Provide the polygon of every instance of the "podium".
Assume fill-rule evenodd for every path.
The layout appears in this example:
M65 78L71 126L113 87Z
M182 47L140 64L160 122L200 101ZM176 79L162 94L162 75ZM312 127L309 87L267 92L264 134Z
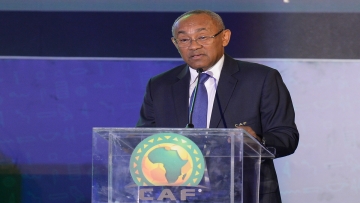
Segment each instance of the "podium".
M244 130L238 129L165 128L93 128L92 157L92 203L108 202L115 203L131 203L138 202L142 203L165 202L203 202L212 203L219 202L223 203L228 202L255 203L259 202L260 167L263 159L273 158L275 156Z

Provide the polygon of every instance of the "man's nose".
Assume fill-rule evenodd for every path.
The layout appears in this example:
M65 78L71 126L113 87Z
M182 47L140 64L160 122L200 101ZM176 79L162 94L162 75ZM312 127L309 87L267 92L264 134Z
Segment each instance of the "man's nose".
M202 47L203 46L196 41L198 40L193 40L193 38L190 42L189 49L197 49Z

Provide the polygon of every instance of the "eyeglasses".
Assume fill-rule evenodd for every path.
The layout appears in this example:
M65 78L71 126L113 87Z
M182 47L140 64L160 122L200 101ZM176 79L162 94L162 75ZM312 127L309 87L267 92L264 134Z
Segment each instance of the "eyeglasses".
M198 44L203 45L208 45L213 43L215 37L219 35L225 29L223 29L219 31L219 32L212 36L200 36L193 41L196 41ZM173 38L174 42L181 48L188 47L190 46L193 40L190 38L178 38L180 39Z

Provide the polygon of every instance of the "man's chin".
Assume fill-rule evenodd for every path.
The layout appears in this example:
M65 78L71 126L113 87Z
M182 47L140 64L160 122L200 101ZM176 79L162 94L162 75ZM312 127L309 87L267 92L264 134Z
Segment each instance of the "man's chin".
M207 70L209 67L207 65L203 64L189 64L188 62L188 64L191 68L196 69L202 68L203 70Z

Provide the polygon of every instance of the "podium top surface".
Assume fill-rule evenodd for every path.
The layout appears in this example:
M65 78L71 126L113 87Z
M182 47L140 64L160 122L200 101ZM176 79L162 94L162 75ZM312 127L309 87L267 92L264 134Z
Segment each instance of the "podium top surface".
M110 136L120 138L126 138L142 136L149 136L160 133L174 133L179 134L185 136L202 136L207 139L218 137L233 137L236 142L240 143L255 152L254 154L257 154L264 158L274 158L275 156L264 146L259 142L252 136L242 129L236 128L134 128L102 127L93 127L93 133L106 139L109 139Z

